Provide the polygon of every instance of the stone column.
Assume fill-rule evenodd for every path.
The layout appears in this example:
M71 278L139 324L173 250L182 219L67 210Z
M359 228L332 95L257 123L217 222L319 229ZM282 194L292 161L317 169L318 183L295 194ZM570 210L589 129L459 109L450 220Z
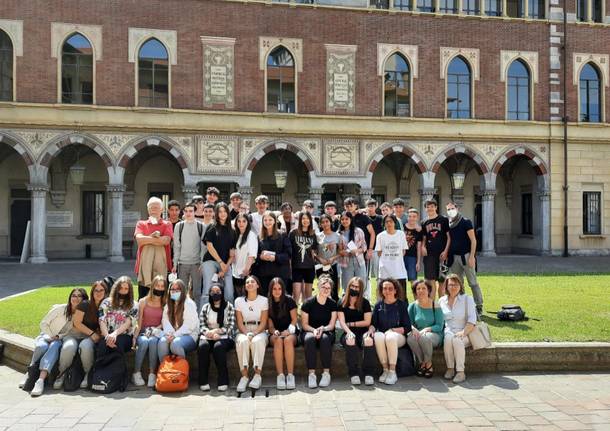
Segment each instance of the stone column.
M49 187L45 184L29 184L28 189L31 193L31 243L32 245L31 256L28 262L37 264L49 262L46 255L46 200Z
M123 196L126 189L126 186L122 184L108 184L106 188L109 197L110 217L110 239L108 260L112 262L124 262L123 249Z
M374 192L374 188L367 188L361 187L359 193L360 208L361 207L365 207L366 205L366 201L371 198Z
M495 256L495 202L496 190L484 190L482 196L482 250L480 254L484 256Z
M251 209L251 200L254 189L253 187L247 186L239 186L237 190L241 195L244 203L245 202Z
M182 188L183 195L185 203L190 202L194 196L198 194L198 188L196 184L185 184Z
M538 197L540 201L540 223L541 245L541 255L551 255L550 233L551 227L550 223L551 219L550 200L551 194L550 190L543 190L538 193Z
M411 195L409 194L399 194L398 197L402 199L405 203L405 209L407 210L411 207L410 203ZM378 205L381 205L382 203L383 202L378 202ZM391 204L391 201L387 201L390 202Z
M321 210L322 202L322 195L324 192L324 188L310 187L309 190L310 199L313 201L314 207L314 215L318 215L324 212Z
M424 188L419 190L420 196L420 203L421 207L420 212L420 218L423 222L427 218L425 204L426 200L433 199L436 192L436 188ZM440 213L440 209L439 207L439 211Z
M453 190L452 195L452 199L455 204L457 204L460 209L464 208L463 207L464 202L465 198L463 189L459 189L461 190Z

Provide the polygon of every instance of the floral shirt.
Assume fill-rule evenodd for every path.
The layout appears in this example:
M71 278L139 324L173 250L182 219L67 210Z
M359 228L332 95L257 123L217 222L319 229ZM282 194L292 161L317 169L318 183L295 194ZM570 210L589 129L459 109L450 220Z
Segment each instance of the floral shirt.
M105 322L109 333L113 332L129 319L131 319L131 326L125 334L132 335L137 322L138 308L136 303L133 303L129 310L125 310L121 308L112 307L111 298L104 299L99 308L98 315L100 322Z
M354 242L362 254L365 254L367 251L367 244L365 239L365 235L362 229L356 227L354 234ZM349 256L342 256L339 260L341 267L347 267L349 263L349 259L357 259L357 256L351 255ZM343 249L348 250L348 244L349 242L346 238L343 231L339 232L341 242Z

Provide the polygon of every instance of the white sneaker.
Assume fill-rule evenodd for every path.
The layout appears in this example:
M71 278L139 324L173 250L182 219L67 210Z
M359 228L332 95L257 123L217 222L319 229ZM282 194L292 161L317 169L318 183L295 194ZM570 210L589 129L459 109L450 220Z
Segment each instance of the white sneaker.
M313 389L317 387L317 378L315 374L316 373L309 373L308 380L308 387L311 389Z
M228 385L222 385L218 386L218 392L223 392L227 391L228 387Z
M365 385L369 386L374 385L375 382L373 377L371 376L365 376L365 381L364 379Z
M62 388L63 387L64 379L64 375L60 375L62 376L58 376L54 382L53 387L53 389L58 390Z
M86 373L80 385L81 390L82 389L86 389L88 386L88 373Z
M211 389L209 384L205 384L207 385L202 385L200 386L200 390L206 392L211 390L209 389Z
M260 388L262 383L262 379L260 374L254 374L254 375L250 382L248 386L253 389L258 389Z
M331 381L331 376L329 372L323 372L320 380L319 385L321 387L327 387L330 385Z
M350 378L352 386L353 385L360 385L361 383L360 377L358 376L354 376Z
M385 380L385 384L388 385L394 385L397 381L398 380L397 375L395 371L389 371L387 376Z
M444 375L444 378L448 380L454 379L455 373L454 369L450 368L451 369L447 369Z
M457 372L454 378L453 379L453 383L458 384L464 382L466 379L465 373L463 372Z
M148 377L147 386L148 388L152 388L155 387L156 382L156 378L157 378L156 374L150 373L149 373Z
M236 390L238 391L237 392L241 393L245 392L249 381L248 377L242 376L239 381Z
M44 380L40 378L35 382L35 384L30 394L33 398L39 396L43 393L44 389Z
M278 390L285 390L287 386L285 375L282 373L277 376L276 385Z
M381 383L385 383L386 380L388 375L388 370L386 369L384 369L382 374L379 378L379 382Z
M286 389L290 390L294 390L296 388L295 377L293 374L288 374L286 378Z
M28 373L26 372L23 377L21 381L19 382L18 386L20 389L24 387L26 382L28 378Z
M135 372L137 373L133 373L132 380L135 386L143 386L146 384L142 377L141 372Z

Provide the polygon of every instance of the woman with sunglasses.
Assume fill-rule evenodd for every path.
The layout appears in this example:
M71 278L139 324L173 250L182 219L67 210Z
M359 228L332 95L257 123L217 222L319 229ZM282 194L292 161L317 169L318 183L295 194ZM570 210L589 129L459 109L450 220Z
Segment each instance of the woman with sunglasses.
M360 375L364 374L365 385L374 385L373 374L375 370L376 362L373 339L368 332L372 317L370 302L363 297L365 285L363 279L354 276L348 283L348 290L344 295L338 309L338 318L344 333L341 337L341 343L345 349L346 360L349 376L353 385L361 385ZM360 370L359 362L363 362Z
M162 320L163 333L158 343L158 354L160 363L169 353L185 358L188 353L196 349L199 336L199 321L196 303L188 296L188 290L183 280L177 279L170 284L166 299L166 304L163 309Z
M108 291L105 284L102 280L98 280L91 285L89 299L83 299L77 306L72 318L73 326L73 335L65 337L63 341L60 357L60 368L65 370L71 365L78 350L85 375L81 383L80 387L84 389L88 384L88 374L94 363L96 343L100 341L101 337L98 316L98 309L102 302L108 296ZM53 385L58 388L62 386L56 381L57 385ZM63 383L63 375L61 379Z

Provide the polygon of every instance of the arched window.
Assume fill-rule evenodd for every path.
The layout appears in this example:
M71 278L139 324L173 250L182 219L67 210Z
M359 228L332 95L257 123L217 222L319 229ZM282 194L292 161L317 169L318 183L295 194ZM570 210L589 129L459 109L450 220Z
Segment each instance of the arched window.
M589 63L581 69L579 82L580 96L580 121L585 122L601 122L601 94L600 89L602 88L600 75L596 67Z
M285 47L279 46L270 53L267 59L267 112L274 112L294 113L296 105L295 102L295 85L296 79L295 63L292 55Z
M471 71L466 61L461 57L457 56L449 64L447 72L447 118L471 118Z
M61 86L62 84L62 103L87 104L93 104L93 50L89 40L79 33L75 33L64 42L62 49Z
M384 116L410 116L410 70L408 62L401 54L395 53L386 60L384 72Z
M509 120L530 120L530 76L527 66L520 60L513 61L508 70L507 80L508 102L508 109L507 116Z
M13 48L12 41L6 33L0 30L0 101L13 101Z
M169 59L168 52L164 45L157 39L152 38L141 45L138 55L138 106L149 107L169 107Z

